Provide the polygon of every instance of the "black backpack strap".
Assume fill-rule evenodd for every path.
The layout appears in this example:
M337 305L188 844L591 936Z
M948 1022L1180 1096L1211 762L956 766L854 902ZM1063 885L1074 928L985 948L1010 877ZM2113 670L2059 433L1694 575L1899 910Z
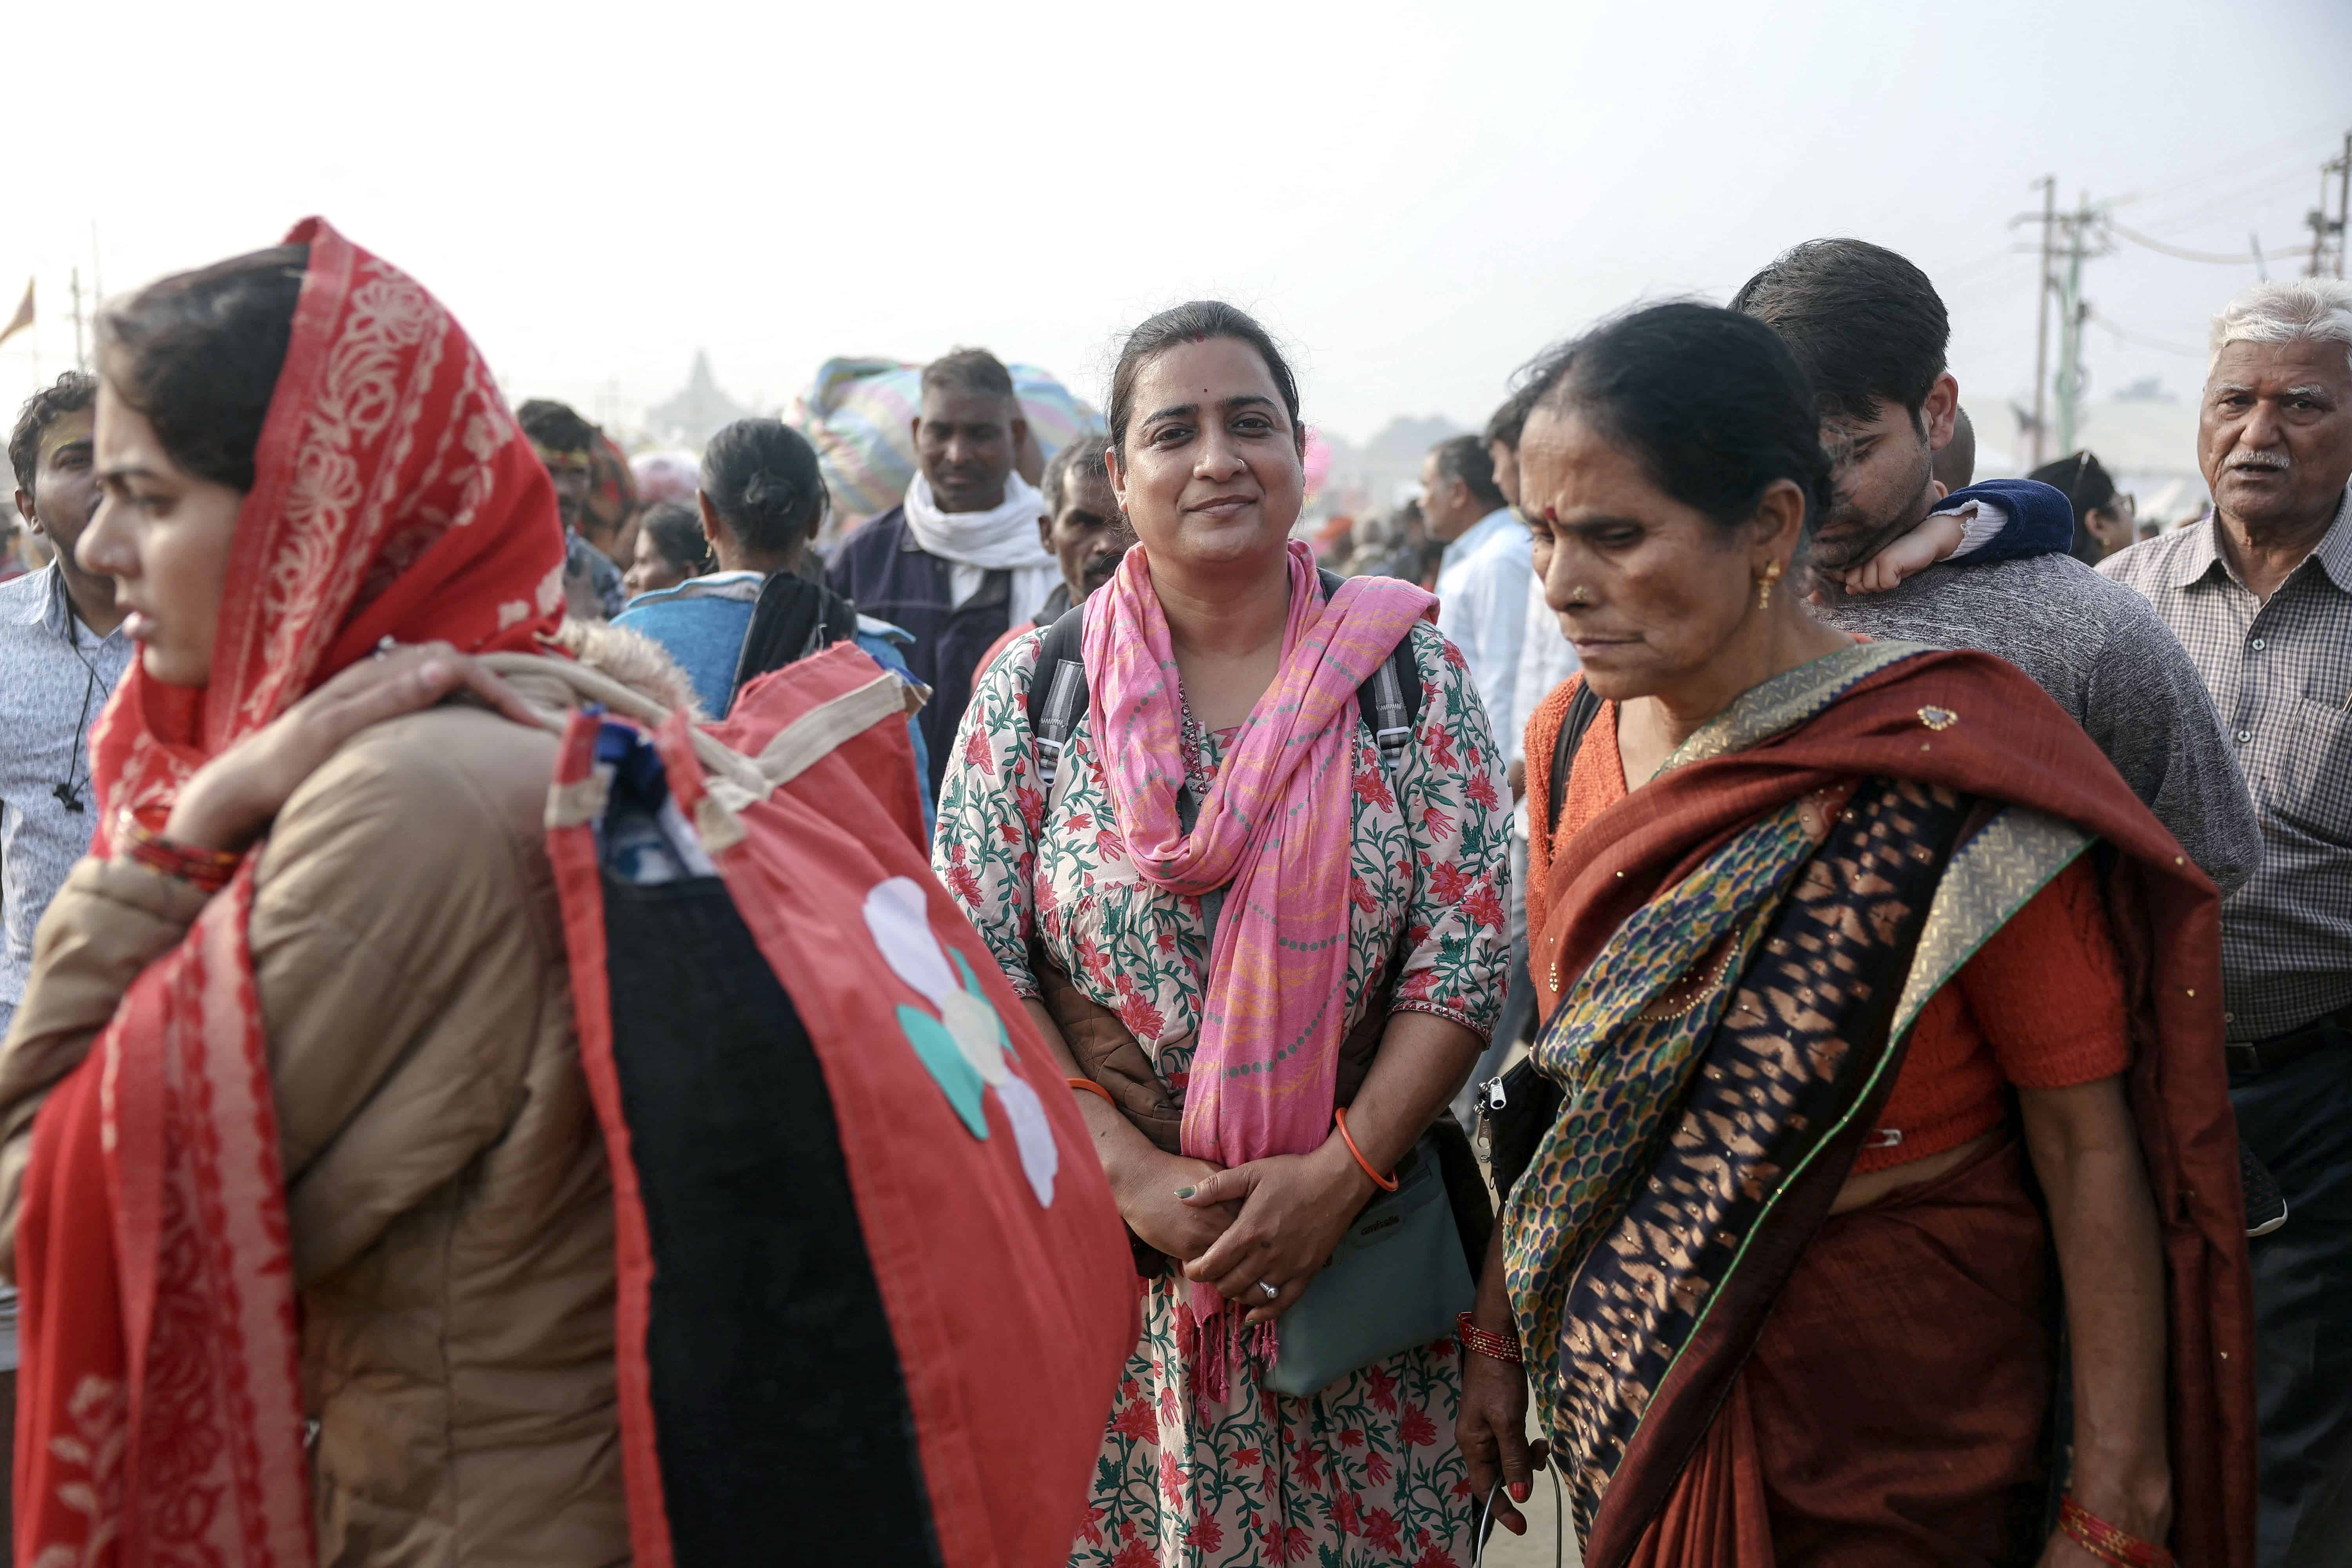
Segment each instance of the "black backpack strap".
M788 571L770 574L760 590L739 656L731 689L737 692L752 679L786 666L855 635L857 613L854 604L824 585Z
M1046 628L1032 674L1027 707L1041 786L1049 798L1057 776L1060 758L1079 716L1087 710L1088 689L1083 658L1084 600L1060 616ZM1392 778L1412 742L1423 697L1410 632L1358 689L1361 716L1371 728L1384 767ZM1325 570L1318 574L1327 600L1345 579Z
M1422 683L1409 630L1386 658L1359 688L1358 696L1361 718L1371 728L1385 772L1393 779L1412 742L1423 700ZM1324 595L1328 600L1346 580L1327 569L1318 572Z
M1581 683L1562 721L1554 747L1548 792L1547 831L1556 837L1563 808L1568 780L1581 741L1602 703L1589 683Z
M826 589L824 605L818 627L813 634L805 658L840 642L853 640L858 630L858 613L854 603Z
M1084 601L1072 605L1046 627L1033 671L1026 706L1043 794L1050 800L1058 773L1060 758L1079 717L1087 710L1088 691L1083 659Z

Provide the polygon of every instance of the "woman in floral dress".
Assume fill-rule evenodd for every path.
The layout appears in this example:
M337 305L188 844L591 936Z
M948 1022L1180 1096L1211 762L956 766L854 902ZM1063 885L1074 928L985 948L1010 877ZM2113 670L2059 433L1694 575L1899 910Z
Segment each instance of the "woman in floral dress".
M1110 1415L1091 1508L1071 1561L1087 1568L1248 1564L1442 1565L1471 1562L1474 1503L1453 1432L1461 1379L1450 1339L1382 1358L1300 1398L1264 1387L1280 1323L1360 1210L1448 1103L1480 1049L1501 999L1508 817L1499 760L1459 654L1428 622L1429 595L1391 579L1355 579L1325 600L1306 549L1288 541L1303 493L1296 383L1262 328L1231 306L1196 303L1162 313L1131 333L1112 381L1110 477L1139 543L1087 607L1083 645L1089 695L1045 789L1028 711L1043 631L1013 643L985 674L966 714L941 795L935 864L1074 1076L1079 1068L1043 998L1031 945L1136 1038L1182 1112L1181 1154L1163 1152L1102 1092L1078 1096L1124 1217L1140 1240L1179 1264L1147 1279L1141 1337ZM1412 743L1385 759L1359 712L1356 688L1403 642L1423 691ZM1340 1125L1333 1113L1340 1039L1386 999L1376 1055Z

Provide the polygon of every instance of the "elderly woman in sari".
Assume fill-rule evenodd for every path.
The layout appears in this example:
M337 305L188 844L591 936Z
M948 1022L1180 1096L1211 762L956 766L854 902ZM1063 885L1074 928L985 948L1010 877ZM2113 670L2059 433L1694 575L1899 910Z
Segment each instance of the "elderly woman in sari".
M1428 621L1429 595L1390 579L1319 582L1310 552L1289 537L1302 501L1303 427L1295 380L1263 328L1231 306L1199 302L1161 313L1130 333L1111 383L1109 479L1139 542L1080 610L1088 697L1045 773L1032 718L1067 664L1039 669L1050 628L1016 639L987 670L963 722L940 797L935 863L1068 1068L1147 1279L1142 1331L1107 1432L1091 1517L1073 1549L1074 1564L1336 1562L1377 1565L1471 1559L1471 1514L1462 1458L1448 1440L1460 1373L1439 1331L1300 1396L1267 1385L1297 1304L1356 1215L1433 1125L1476 1055L1500 1001L1508 821L1498 757L1460 657ZM1358 692L1402 647L1421 690L1418 721L1378 738Z
M1540 359L1520 456L1538 575L1584 669L1537 710L1527 740L1536 811L1532 966L1546 1016L1534 1058L1563 1102L1505 1205L1479 1292L1459 1436L1475 1485L1527 1497L1530 1463L1558 1467L1589 1565L2048 1564L2250 1562L2252 1436L2242 1218L2222 1074L2215 892L2078 729L2012 667L1979 655L1849 638L1810 619L1797 581L1829 476L1803 375L1769 328L1713 307L1675 303L1633 313ZM1562 723L1581 724L1558 825L1542 820ZM2059 1380L2072 1381L2072 1469L2051 1474ZM1545 1442L1529 1450L1523 1424L1531 1383Z

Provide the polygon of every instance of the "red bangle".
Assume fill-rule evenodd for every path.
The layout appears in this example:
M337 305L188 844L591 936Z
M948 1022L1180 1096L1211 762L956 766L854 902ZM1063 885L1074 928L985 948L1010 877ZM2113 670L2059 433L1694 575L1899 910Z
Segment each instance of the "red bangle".
M1469 1310L1457 1314L1457 1339L1462 1350L1510 1364L1524 1364L1524 1355L1516 1338L1488 1331L1476 1326Z
M1354 1159L1369 1177L1383 1191L1396 1192L1399 1183L1393 1175L1383 1177L1367 1162L1347 1129L1344 1109L1335 1109L1334 1117L1339 1132Z
M117 820L123 853L135 861L210 894L219 891L234 876L244 857L240 853L196 847L174 842L147 829L126 811Z
M1088 1092L1097 1095L1117 1109L1117 1101L1107 1089L1088 1079L1078 1077L1069 1077L1065 1081L1073 1090Z
M2062 1497L2058 1523L2061 1531L2077 1545L2115 1568L2174 1568L2175 1559L2166 1548L2148 1542L2088 1512L2070 1493Z

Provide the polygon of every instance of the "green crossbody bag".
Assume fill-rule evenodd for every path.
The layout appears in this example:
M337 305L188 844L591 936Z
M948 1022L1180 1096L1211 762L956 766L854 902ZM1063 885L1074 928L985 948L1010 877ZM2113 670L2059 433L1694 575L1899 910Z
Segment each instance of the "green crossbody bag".
M1475 1294L1461 1237L1442 1176L1433 1137L1426 1134L1394 1172L1397 1191L1380 1193L1367 1204L1299 1299L1277 1321L1278 1354L1264 1385L1286 1395L1307 1396L1365 1365L1414 1346L1436 1343L1454 1335L1457 1314L1471 1308Z

